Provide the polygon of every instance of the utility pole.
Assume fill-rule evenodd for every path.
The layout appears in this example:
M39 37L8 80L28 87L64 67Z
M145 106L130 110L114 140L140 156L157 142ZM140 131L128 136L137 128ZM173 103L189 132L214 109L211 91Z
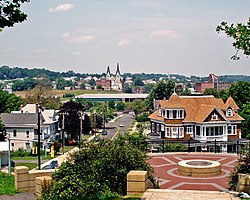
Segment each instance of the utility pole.
M96 110L94 110L94 135L96 138Z
M78 111L80 121L80 125L79 138L79 147L80 149L80 144L82 136L82 130L83 126L82 128L82 122L84 119L84 112L82 111Z
M11 145L10 144L11 140L10 142L10 134L8 134L8 174L11 175L11 156L10 149Z
M65 121L65 113L62 113L62 152L64 155L64 150L65 142L64 137L65 139L64 135Z
M38 127L38 132L37 130L38 136L38 148L37 152L38 156L38 170L42 169L41 168L41 161L40 152L41 154L40 149L40 111L39 106L37 103L38 113L38 125L37 123Z

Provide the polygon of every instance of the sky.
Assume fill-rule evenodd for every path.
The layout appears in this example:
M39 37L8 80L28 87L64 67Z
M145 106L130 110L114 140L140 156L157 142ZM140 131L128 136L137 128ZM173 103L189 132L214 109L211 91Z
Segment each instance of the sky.
M104 73L109 65L112 73L115 73L117 63L119 63L121 73L154 73L206 76L210 73L218 75L235 74L250 75L250 59L240 53L240 60L234 61L229 58L236 52L232 46L233 40L221 33L217 33L215 29L223 20L232 23L241 22L245 24L250 16L250 0L244 0L126 0L33 0L22 5L22 10L28 14L27 21L5 29L0 34L0 66L6 65L10 67L35 68L44 68L54 71L65 72L70 70L81 73Z

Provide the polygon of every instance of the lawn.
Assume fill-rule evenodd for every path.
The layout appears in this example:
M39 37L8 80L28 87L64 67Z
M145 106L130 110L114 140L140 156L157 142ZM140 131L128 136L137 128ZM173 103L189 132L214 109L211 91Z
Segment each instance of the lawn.
M16 166L24 166L28 167L29 170L33 169L37 167L37 163L16 163Z
M0 195L5 195L3 194L10 195L15 194L19 192L15 189L14 181L14 177L13 175L9 176L9 175L0 171Z

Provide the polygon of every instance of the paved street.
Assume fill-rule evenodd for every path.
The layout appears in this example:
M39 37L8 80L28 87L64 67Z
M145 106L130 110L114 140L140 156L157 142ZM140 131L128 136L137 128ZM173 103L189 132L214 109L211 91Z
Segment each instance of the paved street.
M127 132L130 127L132 123L134 118L132 114L123 114L122 117L119 118L113 122L110 122L106 124L106 129L108 134L106 135L102 135L99 137L103 138L107 138L109 139L113 138L116 133L122 133L120 134ZM120 127L121 123L123 126L124 127Z

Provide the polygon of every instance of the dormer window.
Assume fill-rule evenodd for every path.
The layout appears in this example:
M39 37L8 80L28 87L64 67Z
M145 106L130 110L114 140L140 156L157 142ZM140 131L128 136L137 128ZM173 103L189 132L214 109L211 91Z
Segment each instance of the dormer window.
M233 110L230 108L228 108L226 112L226 117L232 117L233 115Z
M168 119L184 119L184 110L182 109L166 109L165 112L165 118Z
M160 107L158 110L158 116L162 116L162 109Z
M218 120L218 115L215 114L215 113L211 116L211 120Z

